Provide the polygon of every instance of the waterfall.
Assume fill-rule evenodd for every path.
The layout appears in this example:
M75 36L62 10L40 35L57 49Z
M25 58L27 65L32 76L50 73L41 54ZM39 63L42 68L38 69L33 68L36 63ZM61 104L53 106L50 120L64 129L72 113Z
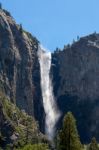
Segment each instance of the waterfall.
M48 135L49 140L52 140L54 136L55 132L55 126L60 116L60 113L55 102L55 98L54 97L52 83L50 75L51 63L51 52L46 51L42 46L39 46L38 49L38 54L40 66L41 82L42 95L43 99L43 104L46 116L45 119L45 130L47 137Z

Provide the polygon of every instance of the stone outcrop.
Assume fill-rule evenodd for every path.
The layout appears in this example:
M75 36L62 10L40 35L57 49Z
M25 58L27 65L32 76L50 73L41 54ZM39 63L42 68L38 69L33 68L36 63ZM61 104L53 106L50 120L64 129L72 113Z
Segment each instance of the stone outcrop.
M17 25L14 20L11 16L10 13L5 10L0 9L0 87L2 90L11 101L17 105L21 110L25 110L29 114L35 116L35 117L38 121L43 122L43 118L40 116L43 116L43 110L41 93L40 84L40 71L38 59L37 54L38 44L38 40L29 33L23 30L22 25Z
M88 36L84 37L80 39L76 42L71 45L66 45L62 51L55 51L52 55L52 70L53 74L54 90L55 95L58 105L60 109L63 114L61 119L63 118L64 114L68 111L72 111L77 119L78 127L81 137L82 141L87 142L85 141L89 142L91 137L94 136L99 140L99 131L98 133L99 125L99 119L98 121L99 115L99 34L94 33Z

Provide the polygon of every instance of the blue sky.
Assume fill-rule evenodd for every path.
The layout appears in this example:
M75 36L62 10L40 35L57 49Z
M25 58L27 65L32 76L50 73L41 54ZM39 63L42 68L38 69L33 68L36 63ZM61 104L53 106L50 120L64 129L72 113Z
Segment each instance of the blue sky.
M55 50L56 46L57 47L63 48L64 45L73 41L73 39L76 39L77 35L82 36L89 34L95 32L93 31L99 32L99 0L0 0L1 4L2 3L4 8L10 11L12 15L15 19L17 23L22 23L24 28L38 38L39 41L47 48L51 50Z

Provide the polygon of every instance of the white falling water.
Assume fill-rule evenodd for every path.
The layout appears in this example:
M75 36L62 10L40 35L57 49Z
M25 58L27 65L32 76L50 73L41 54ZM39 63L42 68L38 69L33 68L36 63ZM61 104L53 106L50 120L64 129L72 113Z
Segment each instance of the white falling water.
M54 97L53 92L52 82L50 76L51 60L51 52L46 51L43 47L39 46L38 50L38 54L40 66L41 76L41 87L42 91L43 103L46 116L45 121L45 130L47 137L48 135L49 140L52 140L54 136L55 132L55 127L56 123L58 120L60 116L60 113L57 108Z

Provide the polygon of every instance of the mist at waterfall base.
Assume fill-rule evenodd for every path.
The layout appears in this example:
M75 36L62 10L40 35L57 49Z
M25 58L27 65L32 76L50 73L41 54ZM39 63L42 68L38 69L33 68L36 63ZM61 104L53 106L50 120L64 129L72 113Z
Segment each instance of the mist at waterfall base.
M43 101L43 105L46 116L45 119L45 132L49 140L52 140L54 138L55 132L55 126L60 117L60 113L55 102L55 98L54 97L52 83L50 75L51 63L51 52L48 51L40 45L38 47L38 55L40 66L41 83L42 95Z

